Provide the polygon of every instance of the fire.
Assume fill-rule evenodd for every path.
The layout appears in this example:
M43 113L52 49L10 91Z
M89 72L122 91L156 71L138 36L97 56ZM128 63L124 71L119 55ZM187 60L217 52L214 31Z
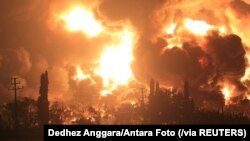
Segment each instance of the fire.
M227 32L226 28L223 26L222 26L218 28L219 32L223 34L226 34Z
M76 74L73 79L77 81L80 81L88 79L91 80L92 84L94 84L94 80L92 78L90 74L86 74L81 70L80 66L77 66L76 69Z
M111 90L113 90L116 88L113 88L110 90L103 90L100 92L101 96L105 96L111 94L113 92Z
M131 64L134 58L133 57L132 52L134 40L134 33L128 30L126 30L121 33L120 37L121 39L120 43L111 45L111 46L106 49L103 53L99 61L99 66L95 73L96 74L102 77L104 86L105 88L101 93L101 95L105 95L109 94L120 85L124 85L128 83L128 82L133 76L131 68Z
M62 15L61 18L65 23L66 28L71 31L75 32L80 31L86 34L90 37L94 37L98 35L99 33L103 31L103 27L102 26L95 18L92 12L91 12L79 7L72 9L69 13L65 14Z
M166 29L166 33L171 35L175 33L174 32L176 28L177 25L176 24L172 24Z
M208 31L216 27L212 26L214 25L209 25L207 22L198 20L193 20L189 18L188 17L185 21L184 25L186 29L190 31L191 32L196 35L200 35L202 36L206 35Z
M78 66L77 65L76 71L76 75L74 76L74 80L78 80L79 81L87 79L89 75L88 74L84 74L80 67Z
M221 91L222 91L223 96L224 95L225 103L227 106L230 102L230 99L232 95L233 91L233 88L228 86L224 86Z
M231 94L231 90L227 87L224 87L222 90L222 92L224 95L225 100L228 100L229 99Z
M247 69L246 67L245 73L243 77L241 79L242 82L249 80L250 72L250 64L248 64ZM248 61L249 63L250 61L250 56L248 51L246 57Z
M249 94L247 95L246 96L246 97L249 101L250 99L250 94Z
M190 40L190 34L192 35L194 35L195 38L199 38L198 40L203 37L207 35L209 31L213 30L217 31L221 34L223 35L227 33L227 29L223 26L217 26L209 24L205 21L201 20L194 20L190 18L185 18L185 19L178 23L173 23L164 28L163 34L164 34L168 35L166 37L165 35L168 45L167 47L163 49L163 53L166 48L181 47L183 42ZM189 33L189 34L187 34L185 33Z
M116 32L110 33L105 30L106 34L120 40L119 43L115 42L111 45L109 45L98 60L98 66L93 70L94 74L100 76L103 81L104 89L99 93L104 96L108 94L111 94L113 90L115 90L118 86L122 85L126 85L133 77L131 68L131 64L134 58L132 54L133 45L135 36L131 29L126 28L120 32ZM95 37L99 35L104 29L100 22L95 19L94 14L90 11L88 11L83 8L79 7L75 7L67 13L62 15L60 18L64 21L66 28L70 31L75 32L80 31L84 33L90 37ZM93 83L94 81L91 76L91 74L86 74L84 73L78 65L76 68L76 74L73 80L80 81L90 79Z
M130 103L133 107L134 106L136 105L136 101L130 101Z
M243 82L249 79L250 73L250 67L249 67L245 70L245 74L241 79L242 83Z

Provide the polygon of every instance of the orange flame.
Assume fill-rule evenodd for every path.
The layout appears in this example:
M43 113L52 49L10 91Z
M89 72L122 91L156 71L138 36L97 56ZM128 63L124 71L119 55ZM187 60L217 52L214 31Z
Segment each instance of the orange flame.
M102 26L95 18L92 12L91 11L87 11L84 9L80 7L77 7L73 9L68 13L62 15L61 18L65 23L66 28L70 31L77 32L75 31L80 31L84 33L90 37L94 37L98 35L99 33L103 31L103 27Z
M79 81L87 79L89 76L88 74L84 74L80 67L78 66L77 65L76 71L76 75L74 76L74 80L78 80Z
M242 82L249 80L250 74L250 65L249 63L245 71L245 73L243 77L241 79ZM250 61L250 55L248 54L247 53L246 57L248 61L248 64ZM249 53L249 52L248 51L248 53Z
M174 24L172 24L166 29L166 33L172 35L173 35L177 25L173 23Z
M76 69L76 74L73 79L77 81L80 81L88 79L91 80L92 84L96 83L95 82L92 78L90 74L87 74L83 73L83 72L80 67L81 66L77 66Z
M203 36L207 34L208 31L214 29L212 28L216 28L214 26L209 24L205 21L197 20L193 20L189 18L187 18L184 23L185 28L194 34L197 35Z
M108 94L111 94L113 90L115 90L118 86L122 85L126 85L133 77L132 71L130 66L133 60L132 49L133 49L134 39L135 35L133 31L126 27L123 31L119 32L111 33L106 30L105 31L106 34L110 35L116 39L120 39L120 41L109 46L105 50L98 61L98 66L94 70L94 74L99 76L102 78L104 87L100 94L104 96ZM68 12L61 15L60 18L64 22L65 26L69 31L76 32L81 32L85 33L88 37L95 37L99 35L103 30L104 32L104 27L95 19L94 14L90 11L88 11L81 7L75 7ZM91 74L86 74L84 73L78 65L76 68L76 75L73 80L80 81L90 79L93 83L94 81L91 76Z
M246 97L249 101L250 99L250 94L249 94L247 95L246 96Z
M128 83L129 80L133 78L133 76L131 68L131 64L134 59L132 53L133 46L134 40L134 33L126 29L122 32L119 35L121 39L120 43L111 45L111 46L106 49L103 53L99 61L99 66L95 73L96 74L102 77L104 86L105 87L103 91L102 90L101 95L106 95L110 93L120 85L124 85Z
M100 93L103 96L105 96L112 93L119 86L128 84L128 82L134 78L131 68L131 64L134 59L132 52L134 43L134 39L135 35L132 31L127 28L117 34L119 39L120 37L120 41L109 46L107 48L102 54L98 62L99 62L98 66L94 69L94 74L99 76L102 78L103 82L103 88ZM83 73L83 72L79 66L77 66L76 71L76 76L75 74L74 80L80 81L84 80L89 79L94 83L94 81L91 76L91 74L87 74Z
M222 88L222 91L221 89L223 96L224 94L225 104L226 105L230 104L230 99L232 96L232 95L234 88L232 86L226 85Z
M250 67L249 67L245 70L245 74L241 79L242 83L243 82L249 79L250 73ZM249 60L250 60L250 59L249 58Z
M185 42L186 39L189 39L189 35L192 34L193 36L194 34L196 38L202 37L208 34L209 31L214 30L218 31L220 34L224 34L227 32L225 27L223 26L217 26L209 24L205 21L201 20L194 20L190 18L187 18L182 21L182 22L177 24L175 23L170 24L169 26L165 28L164 34L167 34L167 36L166 40L168 44L168 46L167 47L163 49L163 52L166 48L181 47L183 42ZM186 34L187 32L188 31L189 34Z

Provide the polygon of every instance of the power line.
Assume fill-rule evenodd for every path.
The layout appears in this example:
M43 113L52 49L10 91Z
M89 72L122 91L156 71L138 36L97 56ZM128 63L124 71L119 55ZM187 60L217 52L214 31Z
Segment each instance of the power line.
M14 91L14 121L15 123L14 124L17 128L17 122L18 124L17 119L17 90L21 89L24 87L19 85L21 85L20 81L17 80L20 78L16 77L12 77L11 80L11 85L8 89L12 91Z

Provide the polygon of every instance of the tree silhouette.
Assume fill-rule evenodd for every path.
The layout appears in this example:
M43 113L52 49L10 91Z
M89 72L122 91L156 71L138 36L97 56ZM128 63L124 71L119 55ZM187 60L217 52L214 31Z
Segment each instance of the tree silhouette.
M48 100L48 83L49 85L48 74L46 70L44 74L43 72L41 75L40 84L40 88L39 93L40 95L38 99L38 115L40 123L40 127L41 126L44 124L48 124L49 118L49 110L48 103L49 105Z
M18 105L17 110L19 114L18 119L18 124L20 128L32 128L37 126L37 109L35 104L35 100L25 97L26 98L21 98L21 99L17 101ZM14 125L15 103L13 102L8 102L10 103L5 103L2 107L1 115L2 113L1 119L4 124L4 128L13 128L14 126Z

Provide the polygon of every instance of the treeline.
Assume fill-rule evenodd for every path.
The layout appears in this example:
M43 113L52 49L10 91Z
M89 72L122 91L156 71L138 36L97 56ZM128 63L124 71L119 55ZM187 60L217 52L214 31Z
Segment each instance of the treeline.
M85 106L73 103L51 102L48 101L48 87L49 83L48 78L48 73L42 73L40 81L41 83L39 91L39 96L37 100L26 98L22 98L17 101L17 103L11 102L2 104L0 108L0 129L31 129L40 128L45 124L249 124L250 122L249 118L244 114L234 113L236 114L230 113L224 111L223 107L219 110L209 110L202 108L196 107L189 93L189 85L187 81L184 82L183 91L178 91L171 89L164 89L159 87L159 83L152 80L150 83L150 87L149 94L147 98L147 103L143 100L139 100L135 103L128 103L117 105L116 107L105 104L93 105ZM17 123L14 121L17 120Z

